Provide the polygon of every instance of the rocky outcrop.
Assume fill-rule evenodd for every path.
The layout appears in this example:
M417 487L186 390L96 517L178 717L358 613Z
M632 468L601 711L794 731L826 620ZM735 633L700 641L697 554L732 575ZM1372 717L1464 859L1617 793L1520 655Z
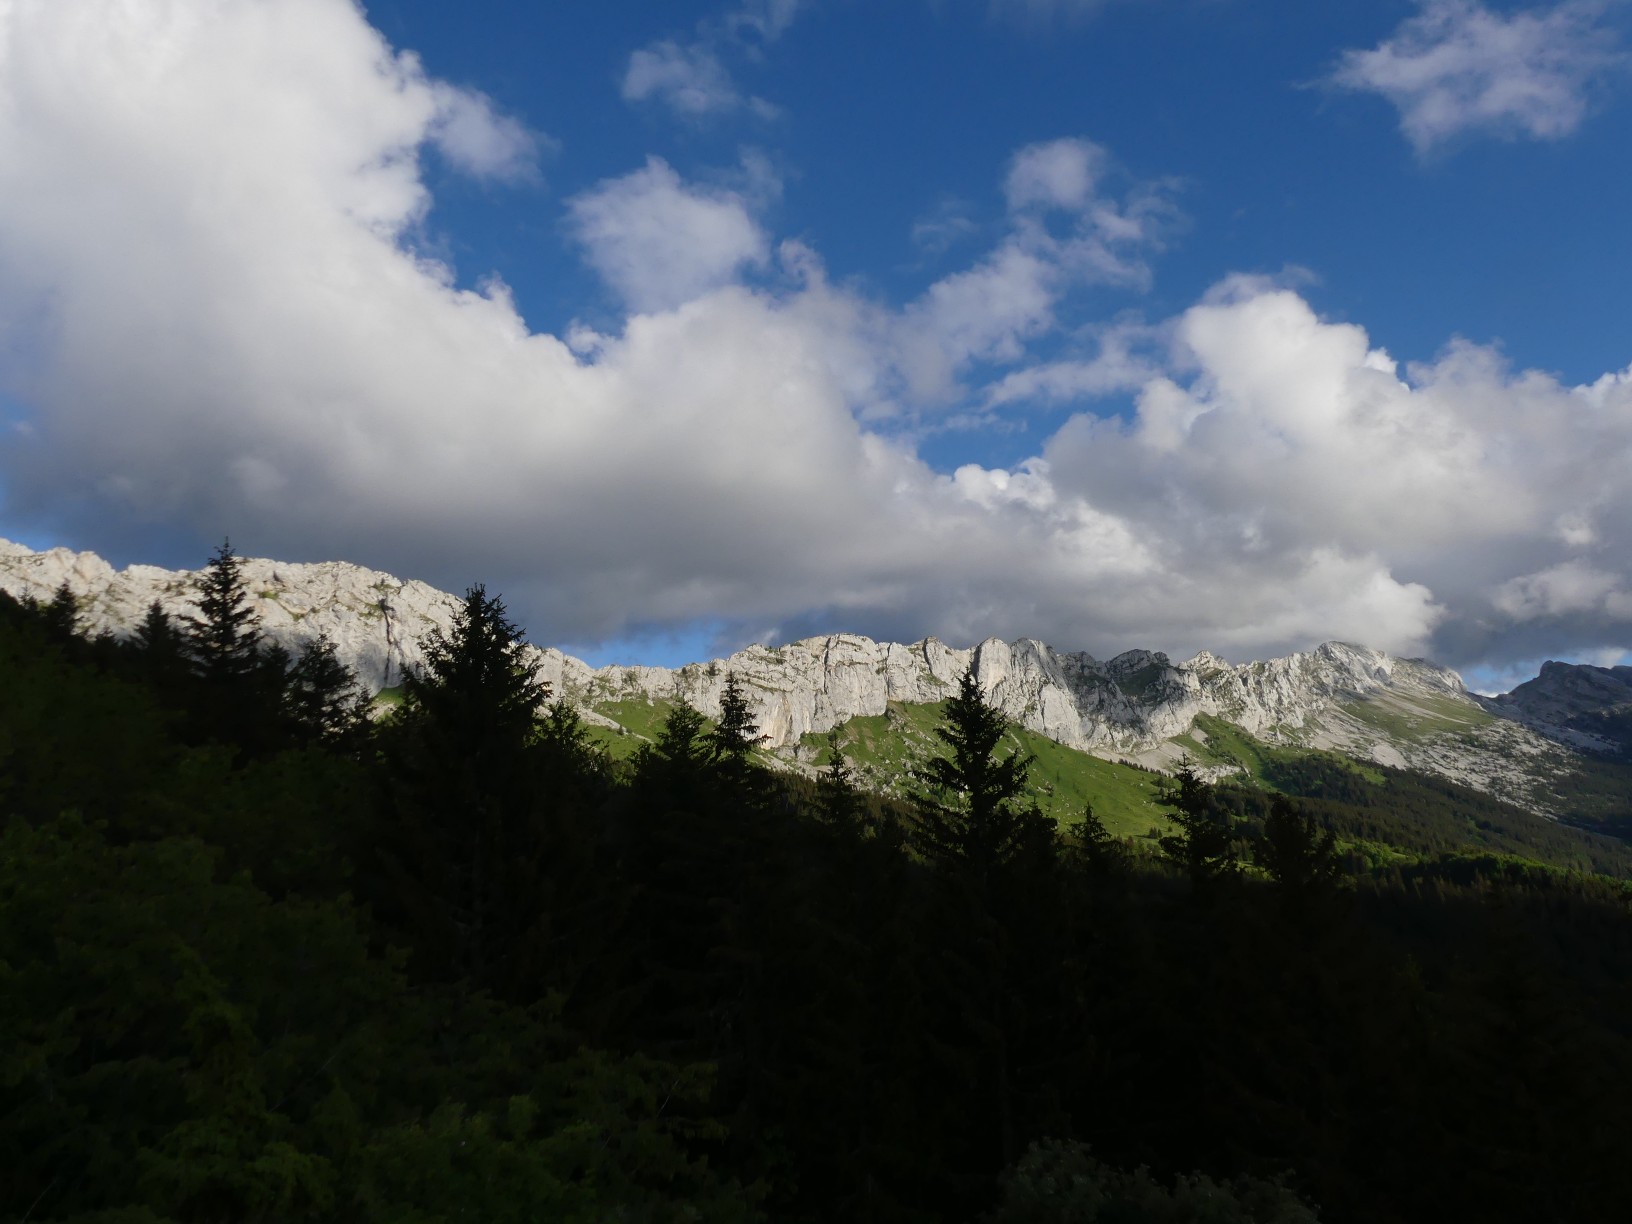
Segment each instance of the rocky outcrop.
M417 641L432 627L448 628L458 600L426 584L341 562L294 564L246 557L242 573L265 633L293 652L322 633L335 643L338 654L374 692L400 683L404 670L422 663ZM136 627L154 602L175 620L195 613L197 571L173 571L138 564L119 571L95 554L59 548L40 552L0 539L0 588L18 597L48 600L64 584L78 598L82 629L124 636Z
M612 701L685 699L709 715L717 715L727 673L737 675L769 747L794 757L803 736L819 735L855 717L884 715L892 703L934 703L947 697L970 665L993 702L1019 724L1070 747L1162 766L1176 760L1198 715L1215 715L1266 741L1338 748L1390 764L1419 765L1471 781L1492 768L1482 747L1447 747L1447 737L1389 733L1389 723L1469 732L1490 721L1450 669L1338 642L1282 658L1236 666L1207 652L1180 663L1159 652L1132 650L1103 661L1027 639L957 649L930 638L913 644L881 643L853 634L833 634L775 647L755 645L724 659L677 668L609 667L596 670L554 648L536 651L540 674L599 723ZM430 628L448 629L459 600L427 585L341 562L295 564L245 558L243 575L267 633L293 651L323 632L371 689L389 687L423 661L418 641ZM193 612L197 573L137 565L118 571L94 554L55 549L43 553L0 541L0 589L44 600L64 583L79 598L85 628L122 634L132 631L153 601L176 618ZM1503 741L1501 753L1513 758L1535 746Z
M1632 722L1632 666L1601 667L1552 661L1544 663L1538 676L1499 696L1482 701L1490 712L1521 723L1553 739L1573 747L1602 752L1627 751L1629 726Z
M990 640L964 650L930 639L904 646L841 633L776 647L754 646L720 661L677 668L609 668L583 676L566 667L552 675L562 690L591 705L621 698L684 699L709 714L717 713L726 675L733 672L744 688L770 747L793 744L806 734L819 734L857 715L883 715L891 702L922 703L944 700L970 665L992 701L1015 721L1058 742L1103 755L1140 755L1187 731L1199 713L1219 716L1262 738L1304 740L1345 700L1361 700L1383 691L1467 699L1459 676L1447 669L1346 644L1329 643L1313 651L1236 668L1208 652L1179 664L1160 653L1136 649L1102 662L1087 654L1059 652L1040 642Z

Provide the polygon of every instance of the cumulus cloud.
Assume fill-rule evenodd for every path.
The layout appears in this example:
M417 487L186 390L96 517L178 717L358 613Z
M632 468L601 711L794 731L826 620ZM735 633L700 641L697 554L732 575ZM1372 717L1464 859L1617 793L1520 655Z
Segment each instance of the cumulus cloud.
M1131 422L1078 416L1044 450L1056 485L1138 522L1171 550L1174 569L1196 576L1233 572L1275 598L1305 582L1349 589L1356 603L1326 610L1333 629L1347 619L1360 641L1410 642L1463 662L1516 649L1541 625L1574 647L1605 646L1632 636L1632 610L1620 595L1632 562L1621 532L1632 517L1632 497L1619 474L1632 457L1632 395L1619 384L1604 394L1564 386L1543 373L1511 371L1493 349L1455 342L1433 361L1402 368L1355 324L1323 322L1297 293L1246 280L1225 286L1176 322L1174 365L1195 373L1151 379L1141 391ZM1278 576L1304 565L1303 577L1288 587Z
M453 166L474 177L507 182L523 181L537 177L540 138L514 118L498 112L489 98L478 92L438 82L431 86L437 109L428 133L430 140Z
M499 281L473 293L411 245L429 204L416 159L446 123L443 87L385 44L348 0L0 3L0 393L29 417L0 452L9 513L53 515L94 548L120 519L175 524L291 560L341 556L455 587L478 577L504 593L538 639L575 641L698 617L782 633L843 627L890 637L1027 635L1104 654L1134 645L1259 656L1338 636L1464 662L1625 643L1632 570L1632 371L1573 389L1466 342L1403 369L1356 325L1322 320L1297 292L1258 281L1231 281L1163 327L1101 334L1098 360L1038 362L1034 340L1055 333L1071 285L1125 284L1162 239L1162 191L1117 181L1107 155L1076 142L1021 150L1009 169L1007 228L990 251L901 308L829 281L816 251L772 238L757 216L751 168L737 188L698 185L657 159L581 194L566 209L584 251L633 312L607 334L531 332ZM889 408L917 382L959 401L1021 413L1031 400L1134 388L1129 418L1079 413L1026 462L935 471ZM996 363L995 391L960 387L976 362Z
M913 396L925 400L946 400L960 390L959 375L971 362L1017 362L1028 342L1056 327L1056 305L1073 289L1085 285L1107 285L1141 289L1150 281L1149 257L1159 250L1180 216L1172 200L1171 182L1133 182L1119 199L1105 185L1112 172L1111 157L1102 147L1081 138L1065 138L1024 147L1013 157L1005 181L1008 229L997 246L972 267L942 277L906 309L899 328L899 367Z
M1402 131L1422 155L1462 133L1482 131L1505 137L1522 136L1543 140L1563 138L1577 129L1587 114L1595 90L1610 74L1626 67L1616 33L1604 20L1606 7L1602 0L1567 0L1551 8L1520 9L1504 15L1475 0L1423 0L1421 10L1374 49L1346 51L1328 80L1338 87L1380 94L1398 109Z
M1121 393L1138 391L1161 376L1166 365L1159 356L1147 351L1163 330L1136 324L1120 324L1099 330L1096 355L1086 359L1069 359L1032 363L1008 373L986 389L986 403L992 407L1013 404L1038 404L1049 405L1102 398Z
M729 191L711 191L686 185L666 162L653 156L643 169L610 181L570 201L573 228L590 261L630 308L642 312L673 308L734 280L742 267L766 263L769 241L751 215L743 195Z
M632 53L620 88L625 101L640 102L656 99L682 115L698 116L735 110L744 102L713 49L701 44L682 45L672 40L662 40Z
M1090 143L1076 139L1063 139L1027 147L1015 156L1007 178L1006 193L1010 209L1017 212L1038 207L1080 212L1090 203L1105 151Z
M778 109L765 99L741 94L721 57L729 52L752 57L784 34L802 8L802 0L746 0L741 5L699 23L694 38L684 42L671 38L658 40L631 53L620 88L624 100L633 103L658 102L683 118L693 119L728 114L745 108L763 118L775 118Z

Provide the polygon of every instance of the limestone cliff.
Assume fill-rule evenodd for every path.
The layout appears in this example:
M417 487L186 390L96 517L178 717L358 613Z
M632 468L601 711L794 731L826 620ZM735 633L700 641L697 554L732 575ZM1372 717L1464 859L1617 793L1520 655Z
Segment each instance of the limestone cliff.
M537 651L540 674L603 726L611 702L684 700L715 716L728 672L742 683L769 748L797 760L803 736L820 735L854 717L883 715L892 703L934 703L947 696L970 664L991 699L1015 721L1062 744L1099 755L1165 767L1185 755L1198 716L1213 716L1267 742L1333 748L1388 764L1424 768L1497 791L1526 789L1547 770L1552 744L1469 696L1456 673L1434 664L1337 642L1277 659L1233 665L1207 652L1179 663L1158 652L1131 650L1104 661L1025 639L957 649L930 638L907 646L836 633L777 647L753 646L728 658L677 668L591 667L552 648ZM267 633L293 650L322 631L371 689L389 687L423 660L417 642L432 627L448 628L459 600L428 585L342 562L299 564L245 558L243 574ZM94 554L57 549L39 553L0 540L0 589L45 600L64 582L79 599L86 629L130 633L155 599L173 617L192 612L196 573L136 565L118 571Z

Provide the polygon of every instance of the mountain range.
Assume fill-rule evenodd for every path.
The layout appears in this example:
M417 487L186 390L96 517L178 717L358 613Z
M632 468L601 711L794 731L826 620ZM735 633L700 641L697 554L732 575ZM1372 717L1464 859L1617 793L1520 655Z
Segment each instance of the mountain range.
M1632 748L1632 668L1548 662L1537 677L1494 699L1469 692L1456 672L1423 659L1404 659L1358 645L1331 642L1281 658L1233 664L1207 651L1179 662L1158 651L1134 649L1104 661L1028 639L955 647L930 638L906 645L839 633L777 646L753 645L730 656L678 667L592 667L553 648L533 648L538 671L616 753L648 740L666 709L683 700L714 717L728 673L736 676L751 704L769 760L807 773L825 759L827 734L838 729L852 747L890 737L928 740L926 718L972 665L988 697L1032 738L1099 759L1166 771L1185 760L1213 778L1251 769L1242 750L1333 751L1355 760L1437 774L1550 816L1566 815L1570 780L1589 762L1625 757ZM388 702L423 657L419 640L431 629L449 630L460 600L445 591L344 562L290 563L246 557L242 574L266 634L292 649L324 633L362 682ZM120 636L131 632L154 602L174 617L191 611L198 573L138 565L116 569L94 553L33 549L0 540L0 590L45 601L64 585L77 599L83 629ZM879 763L903 754L873 752Z

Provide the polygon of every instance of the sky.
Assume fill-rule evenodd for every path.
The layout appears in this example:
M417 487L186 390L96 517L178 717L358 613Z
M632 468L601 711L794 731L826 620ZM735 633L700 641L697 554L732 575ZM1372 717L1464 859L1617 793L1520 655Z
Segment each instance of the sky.
M0 537L192 568L225 536L246 555L355 562L458 591L479 580L502 595L531 638L597 661L673 663L834 630L896 640L1030 637L1104 658L1134 646L1248 661L1339 639L1454 665L1484 688L1508 687L1548 657L1614 663L1632 649L1632 225L1632 5L1623 0L717 0L555 0L0 0Z

